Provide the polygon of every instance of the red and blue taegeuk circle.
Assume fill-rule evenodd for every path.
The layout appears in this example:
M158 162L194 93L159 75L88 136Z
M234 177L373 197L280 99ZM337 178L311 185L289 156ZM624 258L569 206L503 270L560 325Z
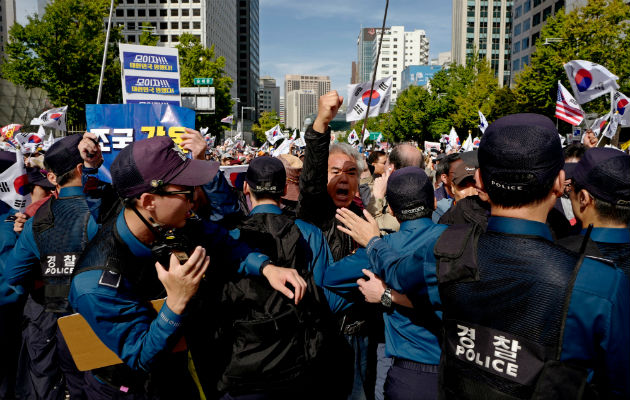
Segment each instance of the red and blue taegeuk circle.
M26 175L22 175L14 180L14 187L17 193L24 196L28 194L27 192L28 176Z
M363 103L367 106L369 101L370 105L370 106L374 106L378 104L380 100L380 95L377 91L373 91L367 90L362 95L362 99Z
M626 107L629 103L630 102L626 99L622 98L617 103L617 109L620 115L623 115L626 109Z
M579 70L578 70L575 76L575 80L577 88L580 92L582 92L588 89L591 85L593 81L593 78L590 72L586 69L581 69Z

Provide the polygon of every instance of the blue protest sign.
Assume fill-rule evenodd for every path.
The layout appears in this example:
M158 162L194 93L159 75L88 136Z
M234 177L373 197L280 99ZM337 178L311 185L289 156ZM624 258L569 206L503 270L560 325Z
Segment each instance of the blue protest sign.
M185 133L185 128L194 128L195 118L195 113L192 109L165 104L109 104L103 105L87 104L86 111L87 130L96 134L103 154L104 162L99 171L99 179L107 182L111 182L110 166L120 150L135 141L157 136L169 135L177 144L181 142L180 134Z
M179 95L179 79L163 78L158 78L135 76L125 76L125 85L127 93L138 93L164 95Z
M167 55L161 55L133 52L124 52L123 69L146 71L173 72L178 72L178 60L177 56Z

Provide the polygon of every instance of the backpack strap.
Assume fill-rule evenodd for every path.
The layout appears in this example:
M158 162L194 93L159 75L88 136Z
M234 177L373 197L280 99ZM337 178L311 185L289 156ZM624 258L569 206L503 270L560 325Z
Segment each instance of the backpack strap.
M448 227L439 238L434 248L434 254L437 260L436 269L437 278L439 283L456 282L470 282L479 280L479 274L477 260L477 245L479 238L483 232L482 227L476 224L456 224Z

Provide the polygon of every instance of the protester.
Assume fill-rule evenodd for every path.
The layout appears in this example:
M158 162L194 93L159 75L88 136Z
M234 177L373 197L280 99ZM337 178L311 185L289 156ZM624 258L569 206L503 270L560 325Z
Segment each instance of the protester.
M529 398L539 396L577 398L583 390L606 397L627 397L630 393L630 321L627 317L630 307L630 285L622 271L553 244L550 232L544 223L556 199L563 192L564 160L557 130L548 118L533 114L517 114L498 119L486 131L479 147L480 168L476 175L491 204L491 216L486 233L480 234L472 227L455 226L445 231L436 243L435 252L438 262L434 268L439 284L439 301L443 308L444 333L442 338L445 352L440 363L440 395L449 398L486 398L488 393ZM346 227L339 228L367 247L368 255L376 273L396 290L407 293L425 285L421 265L427 260L426 249L402 257L378 236L377 223L364 221L343 210L340 216Z

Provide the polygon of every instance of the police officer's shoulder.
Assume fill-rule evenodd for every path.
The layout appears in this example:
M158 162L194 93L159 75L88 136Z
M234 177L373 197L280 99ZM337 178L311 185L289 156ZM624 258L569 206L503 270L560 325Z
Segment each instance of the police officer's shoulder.
M607 299L614 297L619 290L629 290L629 284L628 279L620 269L616 268L610 263L595 259L586 257L583 262L578 273L576 281L573 289L578 290Z
M115 294L122 284L122 278L121 274L115 271L95 268L96 269L87 270L78 274L73 278L72 285L78 295L90 293Z
M320 237L318 236L324 237L323 232L316 226L308 222L298 218L294 219L295 223L300 231L307 241L311 237Z

